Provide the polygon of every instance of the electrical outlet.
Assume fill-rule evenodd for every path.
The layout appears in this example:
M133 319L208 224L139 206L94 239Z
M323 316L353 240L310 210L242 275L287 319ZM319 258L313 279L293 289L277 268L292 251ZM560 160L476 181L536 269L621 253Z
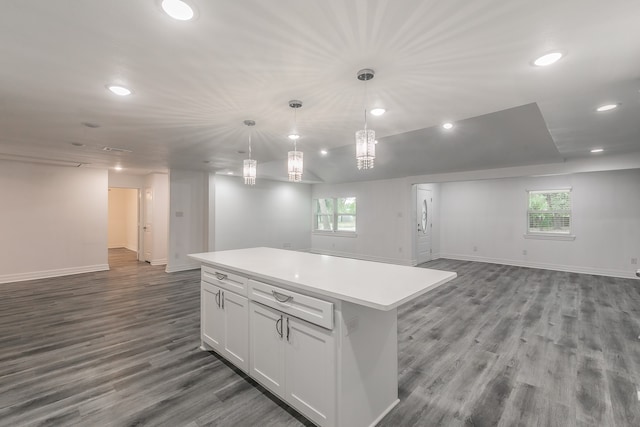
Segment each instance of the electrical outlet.
M522 255L525 255L526 256L528 252L527 251L526 249L522 251Z
M631 264L633 265L637 265L638 263L638 258L631 258Z
M292 244L290 243L283 243L283 248L288 249L292 247Z
M473 251L476 252L477 252L477 246L473 246Z
M401 247L398 248L399 253L402 253L403 252L403 248Z

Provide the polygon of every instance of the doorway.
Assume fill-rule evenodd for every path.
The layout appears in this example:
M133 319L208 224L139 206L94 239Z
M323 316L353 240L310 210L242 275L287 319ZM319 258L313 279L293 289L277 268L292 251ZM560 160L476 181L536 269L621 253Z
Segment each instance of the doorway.
M117 188L113 187L108 189L108 249L121 249L133 252L138 259L139 243L139 190L134 188Z
M433 219L433 197L432 190L417 184L416 189L416 225L415 230L416 236L415 240L416 244L416 251L417 263L420 264L432 260L432 241Z

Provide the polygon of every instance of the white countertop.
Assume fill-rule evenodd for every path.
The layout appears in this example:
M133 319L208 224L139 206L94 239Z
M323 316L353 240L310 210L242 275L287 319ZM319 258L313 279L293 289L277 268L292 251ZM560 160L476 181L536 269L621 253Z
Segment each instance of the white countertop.
M231 270L257 280L276 281L293 290L303 290L384 311L393 309L455 278L457 274L452 272L343 258L288 250L259 247L255 248L192 254L188 256L203 263Z

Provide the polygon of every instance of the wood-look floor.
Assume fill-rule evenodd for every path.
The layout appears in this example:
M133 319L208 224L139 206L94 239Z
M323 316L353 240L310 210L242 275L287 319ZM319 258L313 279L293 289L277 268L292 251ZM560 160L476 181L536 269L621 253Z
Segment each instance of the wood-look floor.
M459 272L457 279L399 309L399 405L381 421L380 426L640 426L640 281L460 261L438 260L422 266ZM171 273L138 261L127 250L110 250L111 271L0 285L0 426L62 425L103 426L292 426L312 424L214 354L199 350L199 271Z

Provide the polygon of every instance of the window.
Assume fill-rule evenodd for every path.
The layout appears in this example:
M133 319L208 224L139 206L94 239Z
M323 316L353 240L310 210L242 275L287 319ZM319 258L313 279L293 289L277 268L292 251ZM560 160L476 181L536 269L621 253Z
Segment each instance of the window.
M343 198L324 198L314 199L314 224L313 222L314 231L325 232L339 232L356 233L356 197L345 197Z
M527 235L569 235L571 231L571 192L569 188L562 190L552 190L528 191Z

